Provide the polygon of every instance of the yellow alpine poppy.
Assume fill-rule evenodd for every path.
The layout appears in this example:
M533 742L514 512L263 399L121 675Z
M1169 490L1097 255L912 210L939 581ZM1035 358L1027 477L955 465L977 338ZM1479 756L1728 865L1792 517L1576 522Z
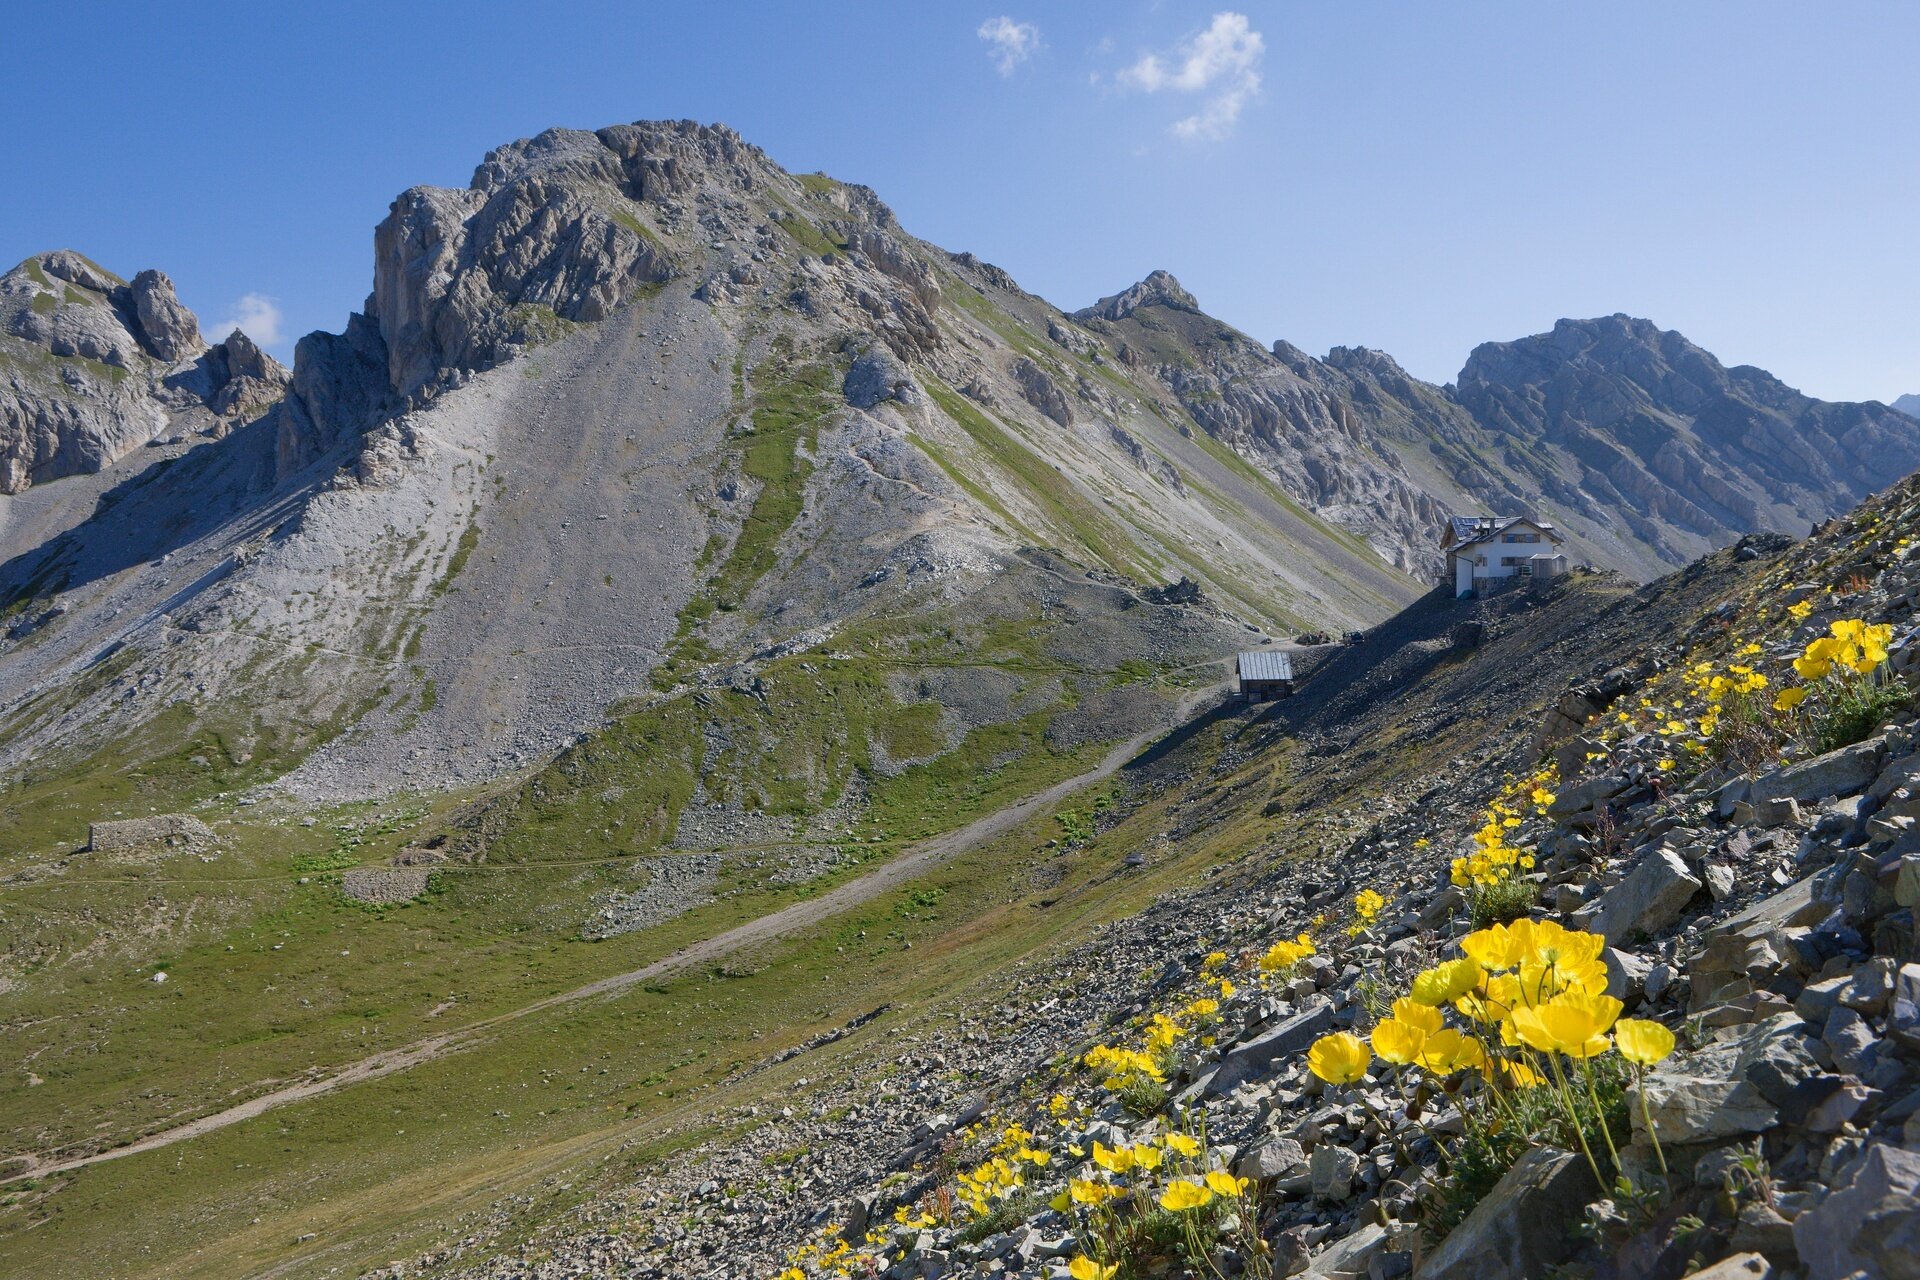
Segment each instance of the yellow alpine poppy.
M1118 1264L1104 1264L1082 1255L1076 1255L1069 1263L1068 1270L1071 1280L1112 1280L1118 1270Z
M1093 1205L1099 1204L1119 1194L1118 1189L1108 1184L1089 1179L1071 1178L1068 1184L1068 1195L1074 1203Z
M1483 972L1480 965L1470 956L1443 963L1416 976L1411 987L1411 1000L1424 1005L1438 1006L1458 999L1477 988L1482 980Z
M1422 1052L1427 1033L1420 1027L1396 1018L1389 1018L1379 1023L1374 1029L1370 1038L1373 1051L1387 1062L1404 1065L1416 1061Z
M1622 1056L1632 1062L1642 1065L1651 1065L1664 1059L1672 1053L1676 1044L1674 1034L1663 1025L1654 1021L1628 1018L1619 1020L1614 1027L1615 1043Z
M1428 1003L1404 997L1394 1000L1392 1007L1393 1020L1411 1025L1427 1035L1441 1030L1442 1017L1439 1011Z
M1356 1081L1365 1075L1371 1059L1370 1051L1364 1042L1347 1032L1337 1032L1322 1037L1313 1044L1308 1053L1308 1067L1314 1075L1329 1083L1344 1084Z
M1608 1046L1605 1035L1620 1012L1621 1002L1611 997L1568 993L1536 1007L1516 1009L1511 1020L1515 1032L1524 1044L1543 1052L1558 1052L1573 1058L1589 1058L1605 1051Z
M1447 1028L1427 1037L1419 1059L1420 1065L1433 1074L1444 1076L1466 1067L1481 1068L1485 1061L1485 1054L1479 1042L1455 1029Z
M1214 1193L1206 1186L1187 1179L1178 1179L1170 1182L1159 1198L1159 1204L1164 1209L1175 1212L1190 1210L1204 1206L1212 1200Z
M1190 1158L1197 1156L1202 1148L1200 1142L1188 1135L1180 1133L1170 1133L1163 1138L1164 1146L1183 1156Z
M1234 1198L1244 1194L1249 1184L1249 1179L1237 1178L1226 1172L1219 1170L1211 1170L1205 1176L1206 1185L1216 1194L1228 1198Z

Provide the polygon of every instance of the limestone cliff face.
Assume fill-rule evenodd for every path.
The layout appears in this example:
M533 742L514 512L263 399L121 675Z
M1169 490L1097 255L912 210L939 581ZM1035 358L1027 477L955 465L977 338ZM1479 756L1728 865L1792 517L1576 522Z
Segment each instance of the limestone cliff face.
M0 492L17 493L33 484L98 470L162 433L191 430L216 435L279 398L286 372L240 332L209 349L191 312L179 300L167 275L144 270L129 283L77 253L63 250L32 256L0 277Z

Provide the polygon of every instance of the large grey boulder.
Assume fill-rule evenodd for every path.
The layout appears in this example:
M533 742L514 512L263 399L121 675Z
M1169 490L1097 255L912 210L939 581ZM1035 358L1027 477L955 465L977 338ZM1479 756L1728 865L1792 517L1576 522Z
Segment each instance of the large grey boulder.
M1600 775L1560 788L1548 810L1548 816L1557 820L1562 820L1595 808L1599 804L1625 791L1632 783L1625 775Z
M1881 1143L1871 1148L1850 1185L1835 1191L1794 1221L1794 1245L1810 1280L1841 1280L1861 1273L1879 1280L1920 1280L1920 1154Z
M1549 1147L1530 1149L1426 1260L1416 1273L1416 1280L1517 1280L1544 1275L1571 1255L1575 1243L1568 1234L1585 1205L1599 1192L1583 1156Z
M843 383L843 393L850 404L859 409L871 409L886 401L894 401L907 405L920 403L920 393L911 371L901 360L885 347L877 347L861 354L852 361Z
M1301 1275L1311 1280L1359 1280L1370 1275L1372 1259L1386 1249L1389 1243L1388 1231L1377 1223L1368 1223L1336 1241L1314 1258Z
M1804 1042L1805 1025L1795 1013L1783 1013L1691 1053L1675 1055L1651 1070L1642 1083L1630 1090L1630 1107L1636 1142L1647 1144L1646 1115L1663 1145L1716 1141L1761 1132L1779 1122L1778 1107L1801 1081L1818 1073L1818 1065Z
M1307 1157L1299 1142L1289 1138L1270 1136L1240 1153L1233 1168L1235 1176L1265 1181L1297 1174L1307 1163Z
M1012 374L1025 399L1043 414L1062 426L1071 426L1074 419L1071 405L1065 394L1049 375L1031 359L1021 356L1013 363Z
M1201 1092L1209 1096L1222 1096L1250 1081L1272 1074L1280 1064L1296 1059L1321 1035L1332 1028L1335 1011L1331 1002L1323 997L1314 997L1303 1007L1269 1030L1230 1048L1210 1077L1203 1082Z
M1644 855L1623 880L1579 913L1587 928L1616 944L1657 934L1678 919L1687 904L1702 889L1702 882L1674 852L1662 845Z
M1901 966L1894 976L1886 1014L1886 1034L1910 1052L1920 1053L1920 963L1908 963Z
M1309 1158L1309 1187L1314 1199L1338 1202L1346 1200L1352 1195L1354 1180L1359 1171L1360 1159L1354 1152L1334 1142L1323 1142L1315 1147Z

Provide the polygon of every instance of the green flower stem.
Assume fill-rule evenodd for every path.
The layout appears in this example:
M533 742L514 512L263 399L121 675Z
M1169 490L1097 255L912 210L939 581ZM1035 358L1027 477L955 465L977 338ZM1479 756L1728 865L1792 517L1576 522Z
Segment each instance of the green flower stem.
M1643 1119L1654 1148L1663 1178L1669 1177L1669 1170L1652 1119L1644 1085L1645 1069L1639 1064L1635 1064L1636 1090L1639 1094Z
M1618 1151L1613 1140L1596 1087L1590 1059L1582 1059L1581 1064L1581 1071L1586 1083L1589 1096L1595 1108L1596 1121L1610 1154L1617 1176L1624 1173Z
M1602 1176L1583 1128L1579 1121L1570 1088L1559 1064L1557 1054L1547 1053L1546 1057L1557 1087L1556 1093L1566 1113L1595 1178L1596 1185L1604 1191L1608 1184Z

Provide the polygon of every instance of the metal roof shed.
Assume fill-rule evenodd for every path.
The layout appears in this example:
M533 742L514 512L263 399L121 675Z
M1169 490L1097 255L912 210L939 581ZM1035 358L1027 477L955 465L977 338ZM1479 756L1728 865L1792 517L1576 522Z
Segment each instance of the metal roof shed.
M1293 692L1294 674L1290 653L1258 650L1241 652L1235 658L1235 671L1239 696L1250 703L1289 696Z

